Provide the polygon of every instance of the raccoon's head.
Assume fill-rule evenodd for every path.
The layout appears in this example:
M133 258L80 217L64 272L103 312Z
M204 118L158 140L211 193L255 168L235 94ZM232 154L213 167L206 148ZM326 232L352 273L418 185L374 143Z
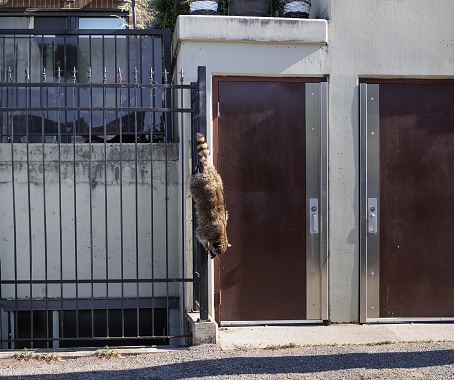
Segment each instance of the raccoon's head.
M225 239L225 242L216 242L212 243L208 242L208 250L210 254L211 258L222 255L227 249L228 247L232 247L231 246Z

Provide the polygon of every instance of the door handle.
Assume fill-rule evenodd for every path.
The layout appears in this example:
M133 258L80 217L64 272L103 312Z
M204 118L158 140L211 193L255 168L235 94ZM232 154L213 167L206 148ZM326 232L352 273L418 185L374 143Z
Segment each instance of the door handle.
M368 232L371 233L377 233L378 231L378 215L377 202L377 198L368 198Z
M319 233L319 215L318 198L310 198L309 201L309 214L310 232L311 234L315 234Z

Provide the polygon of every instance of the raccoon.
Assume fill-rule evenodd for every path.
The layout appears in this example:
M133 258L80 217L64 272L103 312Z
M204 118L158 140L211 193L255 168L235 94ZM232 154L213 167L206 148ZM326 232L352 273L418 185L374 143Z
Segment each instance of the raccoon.
M228 214L225 207L222 179L212 163L209 149L204 134L197 133L196 138L197 149L203 169L202 172L197 165L190 179L190 190L191 196L195 203L196 214L197 218L197 238L212 258L222 255L230 245L228 241L226 228L227 224Z

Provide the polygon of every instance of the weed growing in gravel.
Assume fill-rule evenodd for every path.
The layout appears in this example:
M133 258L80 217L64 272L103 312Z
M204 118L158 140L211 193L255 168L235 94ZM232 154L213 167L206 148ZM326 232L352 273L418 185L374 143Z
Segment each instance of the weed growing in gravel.
M386 345L393 344L393 342L391 341L381 341L377 342L368 343L365 345L369 346Z
M249 344L239 345L234 344L233 346L234 350L239 351L247 351L254 348L253 346Z
M22 352L18 353L15 354L15 358L18 360L20 360L29 361L33 356L34 352L27 349L27 347L25 347Z
M292 342L287 344L273 345L269 345L264 348L264 349L269 350L277 350L284 349L295 348L299 347L298 345Z
M52 353L42 353L39 355L39 359L42 360L46 361L48 363L52 362L61 361L61 357L56 353L54 352Z
M110 349L107 345L104 349L100 349L96 351L96 355L98 358L107 359L116 358L120 358L121 356L119 352L114 349Z
M35 352L31 350L29 350L25 347L22 352L18 353L16 353L14 357L18 360L21 360L28 361L32 359L36 359L45 361L49 363L53 361L61 361L61 357L56 353L55 352L49 353L45 353L35 354Z

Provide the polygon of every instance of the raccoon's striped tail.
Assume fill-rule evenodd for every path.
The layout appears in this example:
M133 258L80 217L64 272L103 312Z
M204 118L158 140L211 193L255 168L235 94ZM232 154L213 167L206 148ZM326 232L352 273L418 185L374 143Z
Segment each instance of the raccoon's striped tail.
M200 161L204 168L211 166L212 164L211 162L210 151L204 135L200 133L196 133L196 146L200 159Z

